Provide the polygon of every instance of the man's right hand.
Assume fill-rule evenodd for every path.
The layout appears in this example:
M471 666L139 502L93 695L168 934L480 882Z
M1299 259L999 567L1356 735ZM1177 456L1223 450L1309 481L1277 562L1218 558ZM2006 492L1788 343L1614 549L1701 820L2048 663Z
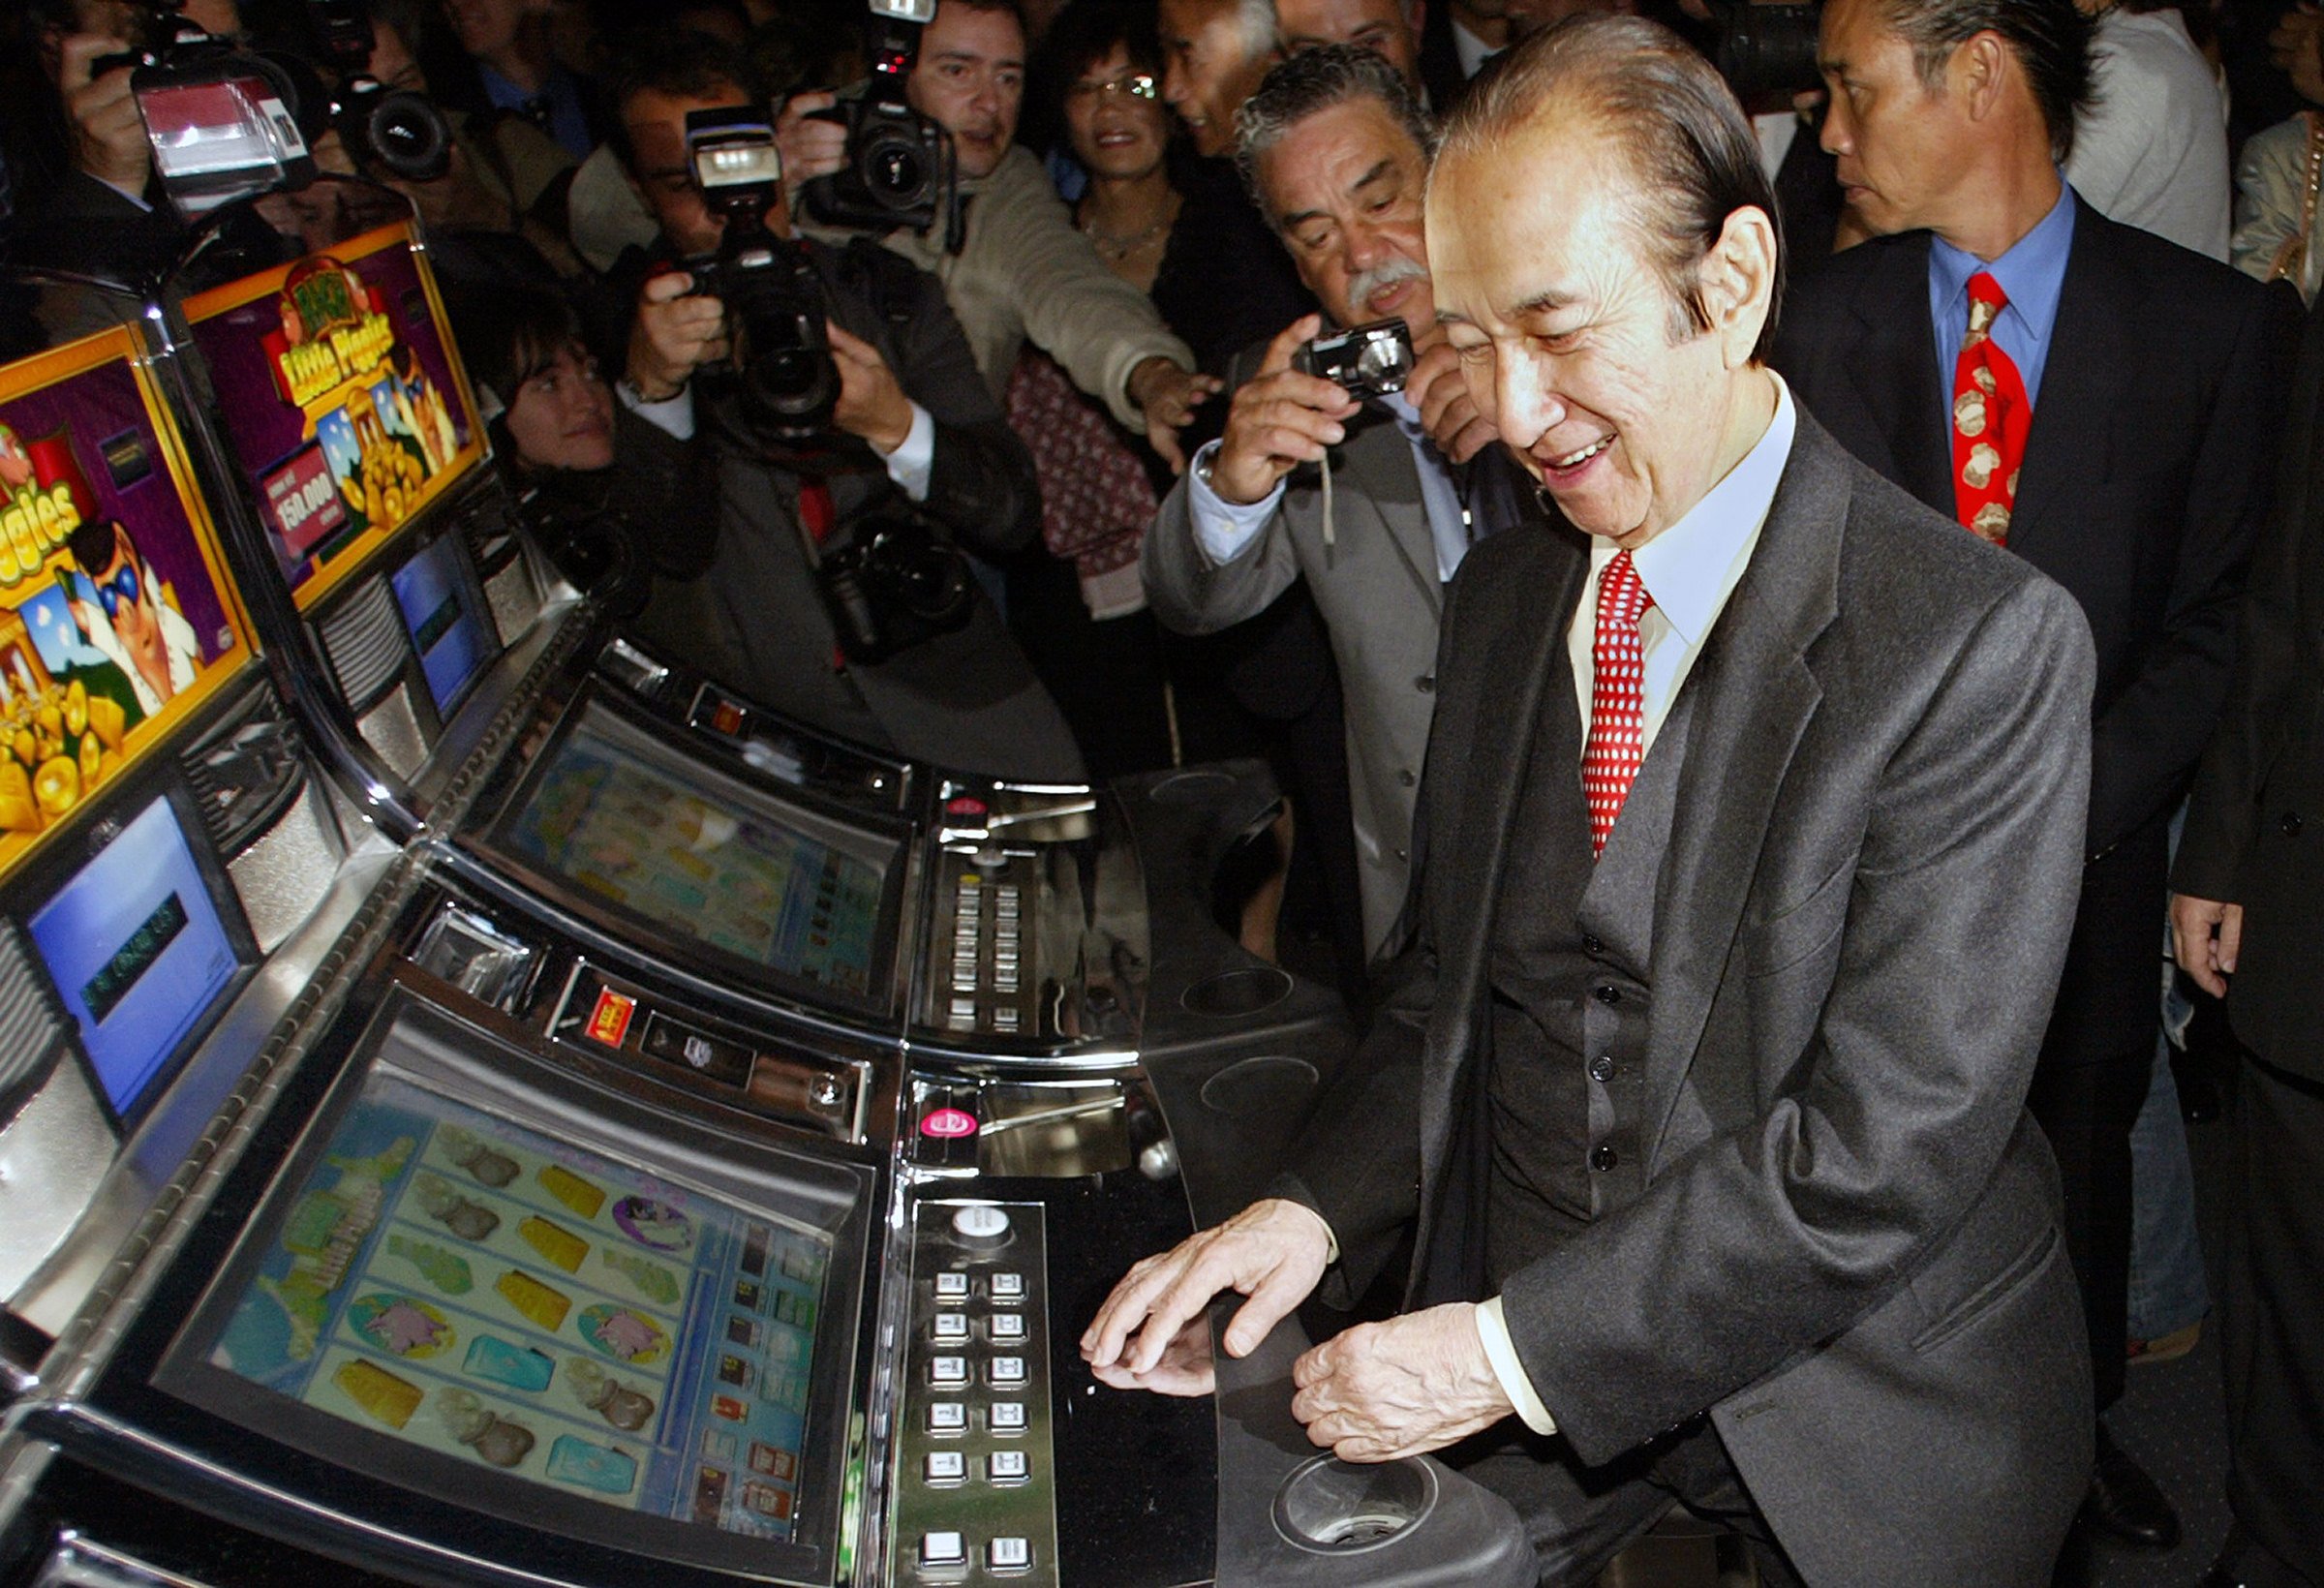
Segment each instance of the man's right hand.
M777 146L781 160L786 213L798 217L798 191L808 181L839 171L845 164L846 128L841 124L817 117L814 112L829 110L839 103L836 95L827 91L795 95L786 101L776 122Z
M1225 1332L1222 1343L1231 1356L1241 1357L1256 1349L1278 1323L1313 1291L1329 1261L1332 1236L1322 1218L1310 1208L1286 1199L1266 1199L1165 1253L1142 1260L1119 1281L1079 1341L1095 1376L1113 1387L1149 1389L1177 1394L1208 1394L1213 1388L1207 1362L1191 1370L1181 1338L1216 1296L1231 1290L1247 1297Z
M643 285L629 341L625 376L647 401L663 401L683 389L696 367L726 354L723 303L714 294L690 294L693 278L681 270L653 276Z
M152 161L145 127L131 86L131 69L125 65L92 76L91 66L97 59L128 50L127 42L109 35L79 33L66 37L60 44L58 85L71 127L74 163L80 171L129 195L143 193Z
M2181 967L2199 987L2216 997L2224 997L2239 956L2244 913L2243 905L2175 894L2170 898L2169 914L2173 935L2174 957Z
M1292 355L1320 331L1321 318L1311 314L1291 324L1269 345L1259 375L1236 391L1209 478L1210 487L1224 502L1244 506L1262 501L1299 464L1318 461L1345 437L1344 423L1361 410L1336 383L1291 369Z

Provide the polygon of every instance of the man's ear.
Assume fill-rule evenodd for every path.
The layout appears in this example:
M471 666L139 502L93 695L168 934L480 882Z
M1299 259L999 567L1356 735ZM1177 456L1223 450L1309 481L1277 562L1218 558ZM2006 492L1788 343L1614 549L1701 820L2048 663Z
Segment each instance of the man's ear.
M1738 369L1749 362L1762 328L1772 312L1779 248L1774 221L1758 205L1745 205L1729 213L1719 235L1697 270L1697 290L1712 334L1720 338L1724 365Z
M1946 77L1951 90L1957 95L1972 120L1984 120L2001 104L2013 59L2011 49L1999 34L1989 29L1973 35L1958 46L1947 63Z

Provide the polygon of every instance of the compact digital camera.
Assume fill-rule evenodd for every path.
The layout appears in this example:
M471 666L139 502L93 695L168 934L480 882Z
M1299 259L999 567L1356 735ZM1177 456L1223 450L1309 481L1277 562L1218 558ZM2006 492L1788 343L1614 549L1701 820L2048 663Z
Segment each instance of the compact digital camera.
M827 306L819 279L800 245L774 236L763 218L780 191L781 164L770 117L755 107L688 111L686 137L692 177L707 202L725 222L719 249L714 258L687 261L696 291L718 295L726 306L730 357L753 426L776 439L814 437L828 429L840 387L826 328Z
M1414 366L1415 352L1409 329L1403 319L1390 319L1314 339L1295 352L1292 365L1301 372L1332 382L1345 389L1351 399L1360 402L1401 391Z
M917 56L920 29L934 17L934 0L869 0L873 20L870 56L872 67L865 93L816 114L846 126L848 135L842 169L804 184L800 197L807 215L821 224L883 232L906 228L925 234L943 219L946 249L956 252L962 242L954 150L948 132L908 105L904 89Z

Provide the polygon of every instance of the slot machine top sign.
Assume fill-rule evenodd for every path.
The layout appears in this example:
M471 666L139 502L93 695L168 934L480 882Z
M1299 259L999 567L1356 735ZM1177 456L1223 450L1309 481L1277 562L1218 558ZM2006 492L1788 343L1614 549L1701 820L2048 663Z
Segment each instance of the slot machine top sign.
M193 297L183 307L207 368L221 422L283 573L302 610L334 586L482 459L481 432L436 290L404 224L372 231L341 247Z
M206 509L193 487L181 442L128 329L115 328L0 369L0 878L130 763L161 742L250 655L246 622L224 576Z

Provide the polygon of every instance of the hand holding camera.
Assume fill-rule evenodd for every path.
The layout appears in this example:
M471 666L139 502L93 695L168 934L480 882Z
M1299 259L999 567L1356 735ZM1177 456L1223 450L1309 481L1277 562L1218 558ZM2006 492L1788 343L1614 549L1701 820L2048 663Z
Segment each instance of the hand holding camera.
M82 33L65 37L60 47L58 85L71 126L75 164L82 172L119 190L136 194L144 187L151 165L146 132L132 87L130 67L122 64L101 73L93 71L93 63L127 52L128 41L110 35Z
M1440 336L1420 351L1405 385L1404 394L1419 412L1423 427L1440 453L1452 464L1467 464L1498 436L1496 424L1474 400L1456 350Z
M682 270L653 276L643 286L630 337L625 374L628 382L646 401L663 401L678 395L699 366L727 356L724 306L718 296L696 292L693 278Z
M1214 492L1228 504L1248 504L1264 500L1294 468L1323 459L1328 449L1345 439L1344 425L1361 407L1338 383L1293 366L1322 326L1320 316L1309 315L1292 323L1269 345L1259 375L1237 390L1208 481Z
M862 439L883 456L893 453L907 438L914 416L911 403L877 349L832 322L826 322L831 351L841 384L832 418L835 428Z
M776 123L777 141L782 164L784 198L789 214L801 214L801 190L808 182L839 173L847 164L847 128L828 114L840 103L836 94L826 91L794 95L784 102Z

